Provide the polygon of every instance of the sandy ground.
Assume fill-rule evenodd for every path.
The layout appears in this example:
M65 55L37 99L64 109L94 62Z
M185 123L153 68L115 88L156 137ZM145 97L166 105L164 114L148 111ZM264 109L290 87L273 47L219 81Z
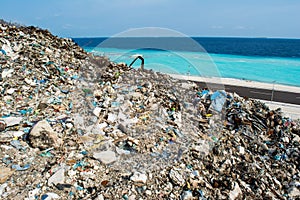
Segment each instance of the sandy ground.
M276 102L267 101L263 100L259 100L261 101L265 103L265 104L269 106L269 108L274 110L278 108L281 108L282 111L284 116L288 117L295 120L298 119L300 119L300 105L291 104Z
M259 82L246 80L237 79L229 78L224 78L216 77L212 78L204 77L190 76L174 74L171 74L172 77L180 79L195 81L199 81L209 83L217 84L230 85L248 87L266 89L273 90L271 89L282 91L287 91L291 92L300 93L300 87L283 85L279 84L275 84Z

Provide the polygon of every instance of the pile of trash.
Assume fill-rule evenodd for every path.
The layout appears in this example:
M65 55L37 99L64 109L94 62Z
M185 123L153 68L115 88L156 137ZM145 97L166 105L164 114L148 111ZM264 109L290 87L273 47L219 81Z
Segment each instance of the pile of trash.
M70 39L64 39L53 36L49 31L31 27L16 27L1 23L0 28L0 190L0 199L167 199L300 199L300 159L299 155L300 131L300 123L283 116L279 109L271 110L263 103L257 100L241 97L237 94L221 90L213 91L207 88L199 88L196 83L174 79L167 75L150 70L129 68L125 63L114 63L103 57L95 57L85 52Z

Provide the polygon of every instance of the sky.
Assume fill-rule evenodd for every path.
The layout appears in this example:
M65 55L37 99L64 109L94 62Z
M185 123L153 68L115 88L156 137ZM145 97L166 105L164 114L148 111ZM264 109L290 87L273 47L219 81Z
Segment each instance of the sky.
M109 37L132 28L155 27L168 28L182 33L189 36L252 37L298 38L300 38L300 0L189 0L8 0L2 0L0 10L0 17L7 21L16 22L25 25L31 25L50 30L54 34L63 37L93 37L102 36Z

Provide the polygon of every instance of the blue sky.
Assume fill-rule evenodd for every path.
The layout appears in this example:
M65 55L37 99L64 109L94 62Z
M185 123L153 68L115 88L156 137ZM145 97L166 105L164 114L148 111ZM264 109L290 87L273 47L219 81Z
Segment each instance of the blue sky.
M236 36L247 37L269 37L300 38L300 0L251 0L247 1L239 0L105 0L8 0L1 1L0 13L0 17L8 21L17 22L27 25L33 25L48 29L56 35L64 37L107 36L113 35L131 28L154 27L162 27L176 30L190 36L225 36L232 37Z

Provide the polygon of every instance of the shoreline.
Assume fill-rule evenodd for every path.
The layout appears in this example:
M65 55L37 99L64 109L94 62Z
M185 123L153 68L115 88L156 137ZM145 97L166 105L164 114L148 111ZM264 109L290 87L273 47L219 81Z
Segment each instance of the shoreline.
M280 84L275 84L260 82L256 81L246 80L231 78L211 77L203 77L193 76L174 74L167 74L172 77L177 79L193 81L198 82L203 82L213 84L224 85L228 85L245 87L261 89L265 89L272 90L288 92L299 93L299 97L300 95L300 87Z

